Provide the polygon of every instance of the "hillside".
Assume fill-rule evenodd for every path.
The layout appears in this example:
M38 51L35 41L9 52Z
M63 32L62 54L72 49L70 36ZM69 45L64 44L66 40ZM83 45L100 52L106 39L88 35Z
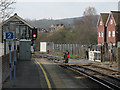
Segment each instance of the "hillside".
M75 20L79 20L83 17L79 17L75 18L68 18L56 20L50 19L34 20L27 20L29 23L36 27L43 28L49 28L52 24L56 24L54 25L59 24L69 25L73 25L73 24Z
M54 31L55 32L47 33L40 33L36 41L35 42L37 46L37 49L39 49L39 42L44 41L52 42L57 43L72 43L87 44L87 45L90 44L96 44L97 42L97 24L98 18L99 16L97 15L93 15L95 16L91 16L80 18L69 19L55 20L50 20L52 21L47 20L42 20L47 22L45 25L49 24L47 25L51 25L50 23L54 22L55 23L59 21L59 22L63 22L68 24L72 24L74 26L70 27L67 27L67 26L62 29ZM48 22L46 21L48 21L50 22ZM42 25L44 26L44 24Z

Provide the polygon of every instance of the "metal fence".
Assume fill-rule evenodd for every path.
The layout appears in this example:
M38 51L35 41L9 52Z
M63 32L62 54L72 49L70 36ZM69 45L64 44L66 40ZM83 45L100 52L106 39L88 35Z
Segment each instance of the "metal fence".
M116 61L117 49L116 47L105 45L101 46L95 45L88 45L74 44L54 44L54 53L57 54L64 54L64 53L67 49L70 53L72 59L72 55L74 57L85 59L86 59L86 51L90 52L91 51L95 51L97 53L96 51L99 51L100 52L99 55L95 55L96 60L97 59L100 59L102 61Z
M58 53L58 52L62 54L67 51L65 50L68 50L69 51L71 56L75 56L81 58L85 58L85 56L86 50L90 49L88 47L90 46L86 45L74 44L54 44L54 52Z

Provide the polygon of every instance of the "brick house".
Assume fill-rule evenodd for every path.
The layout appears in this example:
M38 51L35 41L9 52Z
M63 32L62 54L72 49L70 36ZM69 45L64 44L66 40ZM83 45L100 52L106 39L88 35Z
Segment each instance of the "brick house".
M110 13L100 13L100 17L99 17L97 25L98 30L97 34L98 32L98 45L105 45L103 44L107 41L106 34L107 29L106 24L109 14Z
M110 13L106 23L107 31L107 40L108 46L110 43L114 45L112 46L117 46L117 42L120 41L120 25L119 27L120 21L120 11L111 11L111 13Z

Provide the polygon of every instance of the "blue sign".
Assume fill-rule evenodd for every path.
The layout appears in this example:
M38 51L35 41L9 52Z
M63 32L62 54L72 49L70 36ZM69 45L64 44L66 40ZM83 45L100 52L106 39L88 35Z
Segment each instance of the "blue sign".
M13 32L6 32L6 40L13 40Z

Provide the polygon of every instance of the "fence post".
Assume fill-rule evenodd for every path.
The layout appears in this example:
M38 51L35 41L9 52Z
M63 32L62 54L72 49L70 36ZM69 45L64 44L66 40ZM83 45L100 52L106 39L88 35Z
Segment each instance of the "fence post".
M62 50L62 54L63 52L63 44L61 44Z
M78 55L80 59L80 44L78 44Z
M75 55L75 45L73 43L73 55Z
M61 44L59 44L60 49L60 53L62 51L61 46Z
M65 52L65 44L63 42L63 52Z
M73 54L73 43L72 45L72 56Z
M120 71L120 42L118 42L117 49L117 59L118 67L118 71Z
M75 54L77 57L77 44L75 44Z

